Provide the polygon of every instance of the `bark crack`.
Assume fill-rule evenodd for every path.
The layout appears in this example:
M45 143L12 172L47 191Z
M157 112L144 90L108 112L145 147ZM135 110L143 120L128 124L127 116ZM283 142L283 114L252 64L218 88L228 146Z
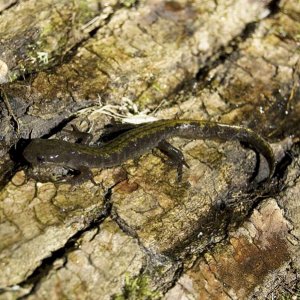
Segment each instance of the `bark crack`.
M63 259L64 263L60 268L63 268L67 263L67 255L73 251L77 249L77 242L80 237L85 233L92 230L102 224L106 218L110 216L111 212L111 204L110 200L111 194L111 190L110 187L104 197L105 198L104 207L97 218L92 220L86 227L81 230L77 231L74 235L67 240L64 246L52 252L51 256L47 257L42 260L40 265L36 268L32 274L27 277L24 281L17 284L23 288L29 288L29 292L21 297L19 297L20 300L27 299L30 295L34 295L38 289L44 277L45 279L54 266L54 262L59 259ZM1 291L8 290L13 287L7 287Z

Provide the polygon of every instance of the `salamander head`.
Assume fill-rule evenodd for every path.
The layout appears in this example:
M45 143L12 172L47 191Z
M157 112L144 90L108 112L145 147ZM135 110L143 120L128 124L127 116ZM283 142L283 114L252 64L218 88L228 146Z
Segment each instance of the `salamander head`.
M22 154L25 160L32 165L38 165L42 163L50 162L54 162L58 160L60 155L59 156L60 151L59 144L57 145L53 140L35 139L34 139L30 141L30 142L25 148Z

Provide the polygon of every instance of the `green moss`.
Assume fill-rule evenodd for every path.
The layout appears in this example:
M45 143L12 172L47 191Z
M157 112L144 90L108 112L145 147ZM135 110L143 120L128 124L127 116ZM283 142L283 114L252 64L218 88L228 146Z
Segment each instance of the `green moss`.
M79 24L77 25L81 25L85 23L95 16L95 11L93 11L89 5L88 6L89 1L83 0L73 0L74 11L76 11L76 20L75 22Z
M156 291L152 291L149 285L149 277L145 275L141 275L136 277L130 277L127 275L125 275L125 285L124 285L122 294L118 294L113 296L112 299L115 300L157 300L162 298L161 294L160 293Z
M46 37L52 33L53 33L54 28L53 27L53 23L51 22L49 22L45 24L46 25L42 27L42 31L40 35L42 37Z
M133 6L137 3L137 0L120 0L120 3L126 7L129 8Z
M27 71L34 71L52 66L55 62L55 58L60 57L67 46L70 41L74 37L67 35L68 28L72 28L75 30L80 28L96 14L89 6L86 1L80 0L74 0L69 5L60 5L57 9L62 13L55 13L53 12L47 21L43 23L43 25L40 29L40 33L38 39L32 44L28 45L25 61L27 65ZM71 18L74 13L76 15Z
M15 71L12 71L12 72L8 74L9 80L11 82L15 81L20 76L19 72Z

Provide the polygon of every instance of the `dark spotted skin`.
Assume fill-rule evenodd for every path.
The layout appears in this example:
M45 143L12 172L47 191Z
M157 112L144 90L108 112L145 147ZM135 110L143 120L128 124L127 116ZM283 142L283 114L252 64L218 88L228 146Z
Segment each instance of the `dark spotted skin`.
M207 121L184 119L178 120L163 120L142 124L124 132L100 147L72 143L54 139L32 139L23 152L23 156L29 164L35 167L41 167L41 165L52 165L61 166L79 171L84 179L90 178L90 168L104 168L117 166L129 159L136 158L156 147L160 149L168 155L168 151L173 161L179 160L178 165L186 165L184 158L181 152L166 142L165 140L172 137L179 137L191 139L207 139L227 141L235 140L246 143L259 154L263 155L267 162L269 167L269 178L273 175L275 167L275 161L272 149L268 143L259 135L252 130L245 127L218 123Z

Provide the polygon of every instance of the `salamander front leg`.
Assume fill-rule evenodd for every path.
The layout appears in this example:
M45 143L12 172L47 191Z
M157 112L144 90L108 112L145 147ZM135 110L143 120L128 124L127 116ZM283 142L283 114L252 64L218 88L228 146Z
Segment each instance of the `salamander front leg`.
M80 184L87 181L88 180L90 180L93 184L98 185L94 180L93 175L91 171L88 167L82 166L80 166L75 170L73 175L71 179L68 180L69 183L76 185Z
M171 163L177 167L177 178L180 183L182 180L182 174L183 166L189 167L185 160L183 153L165 140L163 140L158 144L157 148L166 155L170 159Z
M85 132L79 130L77 126L72 124L72 131L70 130L64 129L63 131L68 133L75 137L76 139L76 141L74 142L81 144L89 144L93 137L93 135L89 133Z

